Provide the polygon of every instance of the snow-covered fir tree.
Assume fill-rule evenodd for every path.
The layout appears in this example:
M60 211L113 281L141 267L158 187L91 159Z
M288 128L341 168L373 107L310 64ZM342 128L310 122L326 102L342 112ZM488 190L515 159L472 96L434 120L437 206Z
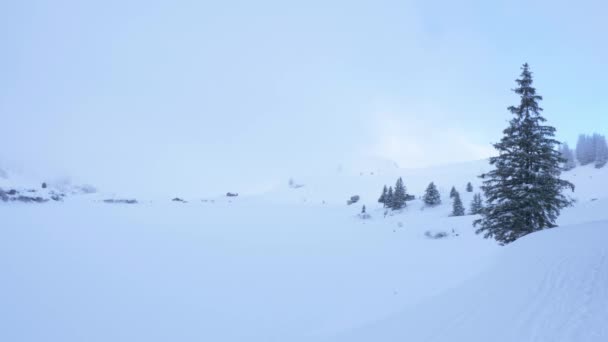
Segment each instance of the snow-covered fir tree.
M437 188L433 182L431 182L426 189L423 199L424 203L428 206L433 206L437 205L441 203L440 194Z
M394 192L393 195L393 199L391 208L394 210L398 210L401 209L406 206L406 189L403 183L403 181L401 177L396 181Z
M386 207L386 201L388 193L387 186L385 185L382 191L381 195L378 200L378 202L383 204L383 207Z
M493 170L480 176L484 180L482 188L486 198L486 206L482 212L482 218L475 221L474 225L480 225L476 233L483 233L485 238L494 238L502 244L507 244L533 232L553 227L561 209L572 204L571 200L562 194L563 189L574 189L573 184L559 178L563 161L558 150L559 142L554 139L556 129L543 123L547 120L541 116L541 109L537 102L543 99L532 86L532 75L527 64L523 64L521 78L516 80L518 87L513 91L520 96L520 105L508 107L514 116L507 128L503 131L504 135L500 142L493 145L500 155L490 158L490 164L494 166Z
M576 166L576 162L575 158L574 153L569 147L567 143L563 142L560 148L560 153L563 160L564 158L563 169L567 171L575 168Z
M597 134L594 135L595 161L595 167L600 168L604 166L608 161L608 147L605 136Z
M482 198L480 193L475 193L470 205L470 214L475 215L480 214L483 209L483 203Z
M466 186L466 191L469 192L473 192L473 187L471 183L469 181Z
M464 216L465 214L465 209L463 205L462 201L458 192L455 192L453 199L453 203L452 216Z
M387 195L385 199L385 207L389 208L393 208L394 204L394 194L392 186L388 189Z
M457 191L454 186L453 186L450 191L450 198L454 198L454 197L457 193Z

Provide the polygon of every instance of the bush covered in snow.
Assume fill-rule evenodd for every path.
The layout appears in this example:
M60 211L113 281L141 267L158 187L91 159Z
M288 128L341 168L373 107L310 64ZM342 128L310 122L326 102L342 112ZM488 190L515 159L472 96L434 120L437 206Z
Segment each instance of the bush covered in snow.
M358 195L353 195L353 197L352 195L348 201L347 200L347 205L350 205L358 202L360 198L360 196Z

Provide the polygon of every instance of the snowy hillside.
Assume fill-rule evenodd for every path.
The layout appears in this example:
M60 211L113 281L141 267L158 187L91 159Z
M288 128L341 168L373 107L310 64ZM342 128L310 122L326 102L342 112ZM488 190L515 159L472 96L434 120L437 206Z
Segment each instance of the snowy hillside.
M40 180L39 177L33 177L22 172L9 171L0 167L0 202L20 202L29 203L33 202L42 203L50 201L62 201L73 195L83 195L96 193L97 189L90 185L81 185L73 184L68 178L45 180Z
M379 322L338 337L331 337L332 341L491 341L608 341L608 244L608 221L563 227L530 235L507 247L487 270L458 287Z
M378 166L344 168L329 175L294 176L298 189L285 185L259 196L214 199L210 202L188 197L186 203L167 200L143 201L136 205L108 204L98 201L99 197L75 196L68 201L39 204L0 203L1 230L0 249L0 317L0 341L466 341L608 341L608 266L606 257L608 236L608 168L579 167L564 175L577 185L575 207L566 209L559 221L562 227L530 235L504 248L475 234L471 224L474 216L450 217L449 188L457 187L467 208L480 183L477 176L489 166L483 161L421 169L399 169L381 161ZM419 199L410 202L402 212L386 215L377 200L383 185L393 185L397 177L402 177L410 193L420 196L430 181L437 183L444 204L433 208L425 208ZM372 219L362 221L357 215L365 203ZM427 238L426 233L446 232L447 237L440 239ZM351 195L360 195L360 201L348 207L345 202ZM473 184L475 192L465 192L467 181Z
M298 177L294 179L303 185L301 188L294 189L287 186L271 191L266 197L283 201L292 201L297 203L310 202L317 204L324 201L328 204L343 205L350 196L358 194L361 198L360 203L370 206L376 205L382 190L383 185L394 186L398 177L402 177L409 193L421 196L430 182L435 182L440 192L447 195L453 185L464 196L467 182L471 182L475 187L475 191L479 191L478 187L481 183L478 175L488 170L489 165L486 160L416 169L396 168L393 163L371 160L364 160L358 162L351 167L342 169L322 175ZM463 199L468 204L469 196ZM444 197L446 204L449 197Z

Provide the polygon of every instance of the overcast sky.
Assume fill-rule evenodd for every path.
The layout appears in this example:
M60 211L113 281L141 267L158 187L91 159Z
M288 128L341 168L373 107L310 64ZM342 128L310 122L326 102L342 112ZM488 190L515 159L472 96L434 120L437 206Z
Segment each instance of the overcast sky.
M0 3L0 126L3 138L0 147L0 162L43 172L68 175L110 189L125 188L188 189L207 194L226 191L230 187L252 192L302 170L333 169L340 161L361 156L375 156L394 160L406 168L484 158L493 152L489 143L498 141L510 115L505 108L518 102L511 90L524 62L530 63L548 122L558 128L559 139L574 143L579 133L608 133L608 6L605 1L533 1L527 0L491 1L162 1L39 1L19 0Z

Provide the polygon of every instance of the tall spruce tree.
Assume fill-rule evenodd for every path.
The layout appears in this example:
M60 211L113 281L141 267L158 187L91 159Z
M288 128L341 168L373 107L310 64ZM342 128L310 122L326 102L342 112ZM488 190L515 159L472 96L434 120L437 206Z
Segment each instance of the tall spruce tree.
M483 209L483 203L482 198L480 193L475 193L472 201L470 205L470 214L472 215L476 215L481 213Z
M379 196L378 202L383 204L383 207L386 207L386 201L388 193L387 186L385 185L382 192L380 198Z
M519 105L509 107L509 111L515 116L504 131L504 135L500 142L493 145L500 155L490 158L490 164L494 166L493 170L480 176L484 180L482 188L486 198L486 206L482 212L482 218L473 223L480 226L476 232L483 233L485 238L494 238L503 245L514 241L521 237L533 232L553 227L561 209L572 204L571 200L562 194L563 189L574 189L573 184L559 178L561 171L561 165L564 161L556 147L560 144L554 138L556 129L543 123L547 120L540 115L542 110L537 103L543 98L536 94L536 90L532 86L532 74L527 63L522 66L521 78L516 80L518 87L513 91L521 97Z
M465 209L463 205L462 201L458 192L454 193L453 202L452 216L464 216L465 214Z
M438 205L441 203L440 194L437 188L433 182L431 182L428 186L423 197L423 199L424 203L428 206L433 206Z
M406 189L403 183L403 181L401 177L396 181L393 197L392 209L397 210L401 209L406 206Z

